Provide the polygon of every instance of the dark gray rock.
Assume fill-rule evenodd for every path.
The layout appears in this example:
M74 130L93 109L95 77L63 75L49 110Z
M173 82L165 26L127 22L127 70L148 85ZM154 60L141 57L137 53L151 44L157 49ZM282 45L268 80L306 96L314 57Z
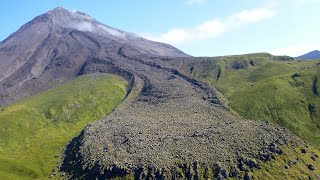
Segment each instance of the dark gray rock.
M258 157L259 161L260 160L266 161L265 162L270 160L275 158L274 157L270 152L266 152L268 153L260 153Z
M241 171L246 171L247 172L248 170L247 166L242 162L238 164L240 165L238 166Z
M204 132L196 131L194 131L191 137L197 137L205 135L204 134Z
M238 176L240 173L238 169L236 168L238 167L233 166L230 171L230 177L238 177Z
M247 171L244 176L244 180L251 180L253 178L251 176Z
M315 168L312 164L308 164L308 168L313 171L314 169L315 171Z
M223 175L219 173L217 177L217 180L224 180L225 179Z
M301 148L301 153L305 153L303 154L307 153L307 150L303 148L302 150Z
M269 144L269 150L274 153L280 154L284 154L283 150L280 148L274 143L273 142L270 146Z
M259 167L261 166L254 160L249 160L248 159L247 164L250 168L254 168Z
M222 175L223 178L228 178L229 176L229 174L227 170L221 167L218 167L216 171L217 171L218 174Z

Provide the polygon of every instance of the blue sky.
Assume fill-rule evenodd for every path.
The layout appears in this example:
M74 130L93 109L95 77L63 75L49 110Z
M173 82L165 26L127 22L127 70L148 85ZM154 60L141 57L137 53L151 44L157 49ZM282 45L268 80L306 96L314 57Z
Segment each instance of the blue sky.
M0 41L2 41L21 26L32 19L36 16L46 12L58 6L64 7L70 10L77 10L85 12L99 21L112 27L127 31L132 32L150 39L165 42L173 45L189 54L196 56L212 56L249 53L258 52L269 52L275 54L296 56L316 49L320 49L320 0L159 0L157 1L139 0L48 0L44 1L34 0L23 1L17 0L1 1L0 22L1 22L0 37Z

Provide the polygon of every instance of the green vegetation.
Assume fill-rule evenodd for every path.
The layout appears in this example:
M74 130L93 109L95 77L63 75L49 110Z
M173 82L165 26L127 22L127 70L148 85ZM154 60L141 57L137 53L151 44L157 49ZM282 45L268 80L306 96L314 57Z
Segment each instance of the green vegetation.
M242 116L249 119L254 119L265 120L276 123L289 129L299 136L319 147L320 141L320 61L299 62L289 57L278 57L267 54L262 53L258 54L231 56L212 58L203 58L196 61L190 60L186 60L181 68L184 72L210 84L218 88L227 98L231 107Z
M284 149L285 155L277 155L275 160L272 160L268 162L264 162L258 161L261 166L261 170L254 170L252 174L256 179L267 179L265 180L273 179L276 177L280 177L283 179L299 179L299 177L303 179L309 179L310 176L312 180L313 179L319 179L320 169L320 162L319 158L312 159L316 153L319 155L320 151L311 146L303 147L288 146ZM313 165L316 170L310 170L307 165ZM306 153L301 153L301 149L306 149Z
M65 145L73 138L89 123L100 119L112 111L126 96L127 81L117 76L104 74L96 74L92 75L87 75L79 77L74 80L37 95L28 98L22 101L0 110L0 179L43 179L49 176L61 161L61 153Z

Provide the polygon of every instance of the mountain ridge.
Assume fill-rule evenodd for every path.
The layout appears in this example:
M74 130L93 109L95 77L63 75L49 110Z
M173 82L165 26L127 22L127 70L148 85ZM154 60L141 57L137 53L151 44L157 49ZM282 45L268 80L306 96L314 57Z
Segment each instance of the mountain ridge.
M311 60L320 59L320 52L319 50L316 50L309 52L300 56L296 57L296 59L309 60Z

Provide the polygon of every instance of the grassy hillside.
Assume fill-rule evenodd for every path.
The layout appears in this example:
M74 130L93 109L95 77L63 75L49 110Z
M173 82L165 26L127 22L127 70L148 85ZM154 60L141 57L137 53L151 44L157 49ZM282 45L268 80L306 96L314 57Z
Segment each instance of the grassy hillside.
M220 57L212 58L188 59L179 64L180 68L186 73L210 84L216 87L226 96L229 101L229 105L237 112L245 118L272 121L291 130L299 136L319 147L320 145L320 65L320 61L299 62L287 57L276 57L269 54L260 53L258 54Z
M284 148L285 155L276 155L275 159L267 162L263 162L258 160L256 161L261 164L261 169L254 169L252 172L252 176L256 179L263 179L267 180L274 179L300 179L298 178L305 179L320 179L320 162L319 158L316 158L320 152L320 150L310 146L302 147L288 146ZM311 170L307 167L310 165L314 166L314 170ZM305 149L307 153L301 153L301 149Z
M61 159L60 154L67 143L74 137L89 123L100 119L112 111L126 96L127 81L117 76L102 74L97 74L93 75L87 75L79 77L74 80L37 95L31 97L0 110L0 179L43 179L49 176L59 163Z

